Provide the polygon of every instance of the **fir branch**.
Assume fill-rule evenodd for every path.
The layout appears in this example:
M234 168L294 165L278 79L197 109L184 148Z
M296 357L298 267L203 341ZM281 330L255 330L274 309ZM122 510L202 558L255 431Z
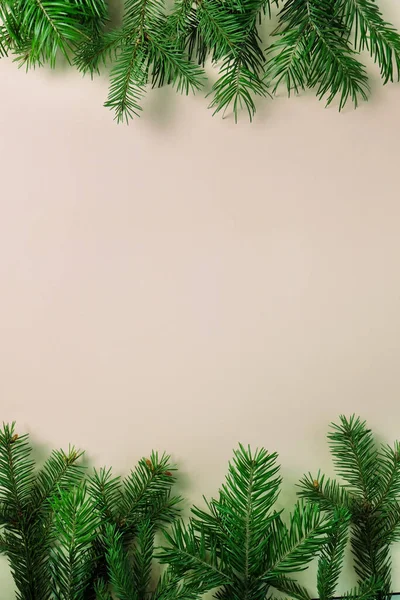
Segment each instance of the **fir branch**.
M378 580L373 577L368 580L364 582L359 586L349 591L342 596L343 600L374 600L382 589L382 583Z
M108 97L105 106L115 111L115 118L118 123L124 121L128 122L134 115L138 116L142 109L140 103L145 91L145 87L147 80L147 57L145 51L137 45L132 48L130 45L126 45L120 52L116 63L111 72L110 79L110 87Z
M51 555L51 567L53 584L57 597L66 600L83 600L85 592L90 584L94 557L92 551L92 544L95 540L100 523L98 515L94 508L91 498L87 495L86 486L82 485L67 492L60 490L59 496L54 498L52 502L55 517L54 524L58 542Z
M280 519L275 519L271 525L275 534L273 559L262 576L267 577L283 574L298 572L304 570L309 562L314 558L321 548L327 541L332 530L333 524L331 520L322 516L318 507L312 504L304 504L300 502L296 504L294 511L290 516L290 523L288 529Z
M265 600L271 585L283 590L300 600L309 600L307 593L302 587L288 577L289 573L303 570L324 544L332 528L332 520L321 517L317 506L298 504L290 519L290 525L288 529L273 506L279 492L280 482L275 454L268 454L264 448L255 452L240 446L230 464L225 483L220 490L219 499L206 502L209 512L197 508L193 509L194 516L187 525L177 521L170 532L165 532L165 537L170 546L163 548L159 556L162 563L168 563L175 574L190 585L197 585L199 593L205 593L219 587L216 596L217 600Z
M193 582L190 585L186 580L180 581L179 577L173 571L171 568L167 568L162 575L159 580L155 590L151 595L151 600L197 600L202 593L202 586L197 582Z
M299 584L294 580L284 575L279 575L281 576L269 579L269 585L274 588L278 591L288 596L297 600L311 600L310 595L306 588Z
M367 100L368 84L367 76L363 65L356 59L347 39L343 35L343 25L333 10L331 0L288 0L280 14L280 23L277 34L283 37L269 49L269 65L266 72L266 77L275 83L275 91L281 82L285 82L289 94L292 89L298 91L306 86L316 87L318 98L327 97L327 106L338 96L340 111L350 98L356 107L360 98Z
M192 9L188 16L188 23L186 36L181 35L182 43L182 47L186 50L189 60L196 60L196 63L204 67L206 61L212 50L208 48L198 26L198 20L196 10Z
M326 477L319 471L315 479L310 473L304 476L300 481L298 485L300 489L298 495L302 498L318 504L321 510L333 512L334 510L343 508L350 509L352 504L352 499L347 489L340 485L334 480Z
M380 482L377 473L376 467L378 455L373 438L371 430L367 429L366 423L353 415L348 420L344 415L340 415L340 425L332 424L332 429L328 436L330 446L337 472L349 485L352 492L361 496L366 501L370 501L376 497Z
M378 453L371 432L361 420L353 416L348 419L342 416L339 424L332 426L333 431L328 435L336 469L346 482L346 486L340 486L334 481L319 475L315 481L309 474L300 483L300 495L318 506L329 514L338 509L347 511L350 515L351 525L351 545L354 558L354 565L360 587L364 586L368 595L368 585L379 586L379 591L373 596L381 600L389 597L391 586L391 570L390 547L393 542L400 538L399 471L398 442L392 448L384 445ZM335 570L335 561L326 554L330 548L329 543L323 551L320 563L319 581L320 595L330 597L333 592L333 584L340 569L340 563ZM336 546L342 552L339 532L341 527L338 523L337 539L330 551Z
M208 510L203 510L196 506L192 507L191 511L193 515L191 522L194 531L203 535L206 540L206 546L215 545L216 536L220 541L222 548L231 543L231 530L232 520L227 503L224 497L217 499L212 499L209 501L205 499L206 506Z
M220 562L221 548L219 548L217 539L211 540L206 538L201 534L197 535L192 525L185 526L181 521L177 521L173 526L171 532L164 531L165 538L170 545L164 548L156 555L162 564L169 564L178 575L185 576L186 581L193 584L199 583L203 585L202 592L205 592L225 584L229 584L231 580L229 576L220 568Z
M378 513L377 519L380 519L381 527L381 531L382 541L389 545L395 542L400 541L400 506L398 503L394 503L391 505L387 505L382 513Z
M2 535L0 535L0 554L6 554L9 552L10 548L9 544L7 543L6 538Z
M95 592L96 600L113 600L107 584L104 580L100 579L100 580L96 581L94 589L95 589Z
M226 111L228 107L232 105L235 122L238 122L238 113L245 108L251 122L256 111L256 107L253 96L261 96L265 97L268 93L268 88L264 81L256 74L248 68L240 58L233 58L225 61L221 69L221 76L214 85L212 90L214 97L209 107L214 109L213 113L214 115L221 111Z
M172 11L166 18L166 26L165 28L167 37L174 43L178 43L184 42L180 49L184 50L186 46L184 41L191 24L191 17L193 13L193 0L175 0L174 6Z
M135 597L138 600L145 600L150 582L153 556L155 531L153 523L148 518L139 524L137 532L136 543L132 553L132 568L135 591Z
M382 445L377 458L378 462L381 482L377 493L377 497L374 504L374 510L379 510L384 509L386 505L390 506L393 502L397 503L400 497L400 443L396 441L393 448L388 445Z
M31 457L31 448L28 442L28 435L19 436L15 431L15 422L10 425L3 423L3 428L0 432L0 500L6 504L8 511L14 513L14 518L18 521L23 517L23 513L29 499L32 490L34 463Z
M138 465L123 482L123 495L120 505L120 511L121 515L127 522L131 521L136 522L139 515L147 515L149 507L153 498L157 499L163 494L169 494L172 486L175 481L174 472L176 471L175 467L170 464L170 457L164 453L160 458L157 452L153 452L148 460L144 458L139 461Z
M162 492L153 496L151 501L148 506L146 511L144 514L145 518L150 519L153 524L158 527L161 527L173 523L180 511L179 505L182 501L182 497L177 495L173 496L170 489L166 492Z
M250 448L241 447L235 452L233 461L230 465L226 480L220 491L220 502L217 506L223 508L225 518L230 534L231 555L230 559L237 569L245 567L245 578L249 578L250 572L257 566L257 558L267 540L264 529L276 518L272 508L278 496L281 480L279 473L279 467L276 463L277 457L275 453L269 455L265 449L256 450L253 455Z
M310 23L312 28L311 39L313 43L313 49L309 83L310 87L317 86L317 94L320 99L327 96L327 106L339 95L339 111L344 107L350 98L353 103L357 107L359 99L368 100L368 80L364 66L354 58L352 50L348 42L343 38L341 24L332 20L327 22L326 17L329 12L330 0L308 0L308 7Z
M1 31L3 42L8 51L11 51L21 43L20 18L18 11L18 4L13 0L3 0L0 5L0 13Z
M254 96L268 96L267 86L262 76L265 58L257 28L257 24L260 20L263 13L270 10L270 4L264 0L242 0L238 2L231 0L227 6L202 1L198 9L199 21L198 27L205 46L211 48L214 63L223 58L219 78L211 90L213 97L209 107L213 109L215 114L221 111L225 112L231 105L236 123L241 109L246 108L250 121L256 112ZM211 40L216 40L213 45Z
M267 81L274 82L273 92L275 95L281 83L285 83L289 98L293 90L297 94L306 87L309 75L309 65L307 56L308 52L307 35L300 29L289 29L282 32L278 38L269 48L266 55L271 59L267 61L264 77Z
M117 55L117 50L121 43L119 32L109 31L104 31L104 23L98 19L93 19L88 26L88 36L77 45L74 56L73 63L79 71L85 74L89 72L92 78L95 73L99 75L101 66L106 66L108 62L115 59Z
M0 25L0 58L7 56L9 52L10 48L10 41L7 29L4 25ZM0 20L1 18L1 12L0 14Z
M4 543L3 548L7 553L11 569L18 593L21 598L38 598L40 593L43 600L48 598L48 582L45 561L47 556L45 548L45 536L32 520L32 513L28 509L34 478L34 464L31 458L31 448L29 444L27 435L18 436L15 430L15 422L10 425L3 423L3 428L0 432L0 500L5 508L2 515L6 521L4 531Z
M1 504L4 527L4 542L3 549L8 557L18 592L22 599L37 600L48 600L51 595L49 564L49 552L54 539L52 531L52 511L51 498L61 491L65 491L78 484L82 475L82 469L75 464L81 455L72 447L67 455L62 450L54 452L39 472L34 476L34 465L31 459L31 449L26 435L18 437L13 424L11 426L5 425L0 433L0 495L3 499Z
M67 454L62 450L55 450L42 468L36 476L33 487L31 497L31 510L33 511L45 508L49 510L51 506L49 500L61 490L66 491L79 484L83 476L84 471L82 466L76 463L83 456L83 452L77 450L71 446Z
M359 584L363 585L365 581L373 579L380 582L380 594L377 596L381 598L389 594L391 587L391 567L390 542L386 537L379 518L368 511L367 514L361 514L353 524L353 533L351 541L352 550L354 558L354 565L355 571L359 579Z
M114 522L119 518L118 509L122 496L122 491L121 478L118 476L113 478L112 469L101 468L99 471L95 469L88 481L88 492L92 499L96 508L103 517L110 522Z
M256 110L253 96L268 96L268 89L265 79L261 77L265 59L264 54L260 47L260 39L257 32L256 20L260 10L259 4L252 14L246 15L247 25L242 34L242 42L229 52L220 69L220 77L214 85L211 93L215 95L210 105L214 110L214 114L227 109L231 104L235 121L237 123L239 111L245 107L251 122Z
M376 517L367 512L358 518L354 519L351 543L352 551L354 559L354 566L358 579L360 585L373 578L380 582L380 592L377 598L382 598L389 594L391 587L391 572L390 541L385 535L382 525Z
M355 34L355 45L360 51L367 49L374 60L379 65L381 74L385 84L395 78L394 71L397 70L396 79L400 80L400 35L392 25L385 21L379 8L375 1L371 0L339 0L338 10L343 12L346 27L348 31L354 30Z
M174 44L170 42L163 36L154 35L148 40L149 48L149 57L152 64L152 75L153 85L162 85L166 83L172 84L178 92L188 94L200 89L203 83L204 77L204 73L202 69L189 61L184 56L182 52L178 50ZM160 28L162 27L160 22Z
M20 62L25 63L28 67L47 62L54 68L58 52L61 52L68 61L70 60L70 53L79 43L86 34L86 25L93 19L104 19L106 11L103 0L77 0L70 2L64 2L60 0L17 0L17 7L16 11L20 17L19 25L21 32L21 43L17 51Z
M174 522L178 511L177 506L181 497L171 495L171 488L175 480L174 474L175 468L170 464L169 457L165 454L160 457L154 451L149 458L140 460L138 465L123 482L117 477L113 477L111 469L96 471L90 479L88 489L96 510L101 518L101 531L95 542L96 552L96 577L103 581L104 585L100 584L98 595L107 593L105 587L108 582L119 600L124 598L143 600L148 598L153 554L154 536L158 527Z
M343 564L344 554L348 540L351 516L350 512L343 508L334 512L334 527L329 535L327 543L322 548L318 564L317 579L317 587L319 600L330 600L334 595Z
M217 62L231 51L233 51L242 40L241 36L242 32L237 16L228 10L224 10L219 3L214 0L202 0L197 6L197 27L206 47L212 52L212 58L214 62Z
M114 525L108 524L105 529L104 542L106 549L106 557L108 568L108 572L113 591L118 600L132 600L132 598L136 598L135 581L133 574L131 571L127 556L124 550L122 542L122 535L119 533Z

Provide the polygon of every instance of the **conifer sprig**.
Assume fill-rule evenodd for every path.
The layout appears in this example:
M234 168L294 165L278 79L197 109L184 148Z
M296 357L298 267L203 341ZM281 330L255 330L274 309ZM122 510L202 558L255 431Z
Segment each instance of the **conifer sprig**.
M50 550L54 542L54 533L52 525L53 513L52 500L78 484L83 476L83 469L77 464L82 453L71 447L68 454L61 450L54 452L37 473L32 456L32 451L27 435L17 435L14 424L4 424L0 432L0 496L2 535L1 541L2 551L7 555L16 586L18 600L46 600L51 599Z
M226 0L175 0L170 11L164 4L164 0L122 0L125 10L121 26L117 27L108 20L106 0L2 0L0 8L0 57L10 54L28 67L49 63L53 67L60 55L75 64L80 71L92 75L100 72L102 66L111 66L109 93L105 105L112 109L118 122L129 120L141 114L143 97L149 86L171 85L180 93L194 93L201 89L205 80L204 66L209 60L217 73L209 105L214 114L232 111L236 122L243 111L252 121L257 108L257 99L278 92L283 84L289 95L310 87L328 105L335 102L341 111L349 102L356 106L370 95L366 68L360 60L360 51L367 50L379 68L384 83L400 79L400 34L392 24L385 20L377 0ZM270 20L276 10L279 14L279 24L273 35L265 34L264 22Z
M7 50L15 54L18 61L28 67L40 65L48 62L53 68L60 53L69 61L72 54L84 38L88 39L93 33L93 23L103 23L106 16L106 6L104 0L12 0L6 0L3 4L0 15L3 26L3 40L8 39Z
M242 446L236 451L218 498L208 502L208 512L198 508L193 509L194 516L187 525L177 521L170 533L165 533L169 546L163 548L159 556L162 562L169 563L176 574L190 583L198 583L203 593L217 588L216 598L222 599L243 600L262 600L274 586L290 596L304 600L308 597L304 589L290 578L288 574L303 571L328 539L333 520L322 518L319 509L314 505L297 504L286 525L274 508L280 485L276 455L270 454L263 449L254 452Z
M353 415L349 419L341 415L339 424L333 424L328 436L330 447L337 473L344 482L344 486L319 474L315 480L311 475L304 477L300 483L300 496L319 506L325 512L332 515L337 511L346 511L350 514L351 532L351 544L355 569L362 594L369 593L380 600L389 599L391 588L391 544L400 538L400 467L399 442L395 443L393 448L386 445L378 447L366 422ZM320 567L320 575L325 578L323 558ZM324 553L330 552L327 546Z
M98 534L93 544L96 557L94 571L94 586L99 600L108 599L111 592L117 600L147 600L152 597L150 581L153 571L154 540L157 532L174 521L179 513L180 497L172 493L176 469L172 464L168 455L152 452L149 458L142 458L128 476L123 479L114 476L111 469L95 470L88 480L88 493L100 523ZM161 590L161 579L157 587L160 600L165 594L165 600L173 600L178 582L171 580L167 591L166 585L167 581L162 579L164 583Z
M94 560L93 543L96 537L100 523L100 518L94 509L93 502L86 492L86 485L80 485L68 491L62 491L59 496L54 498L52 502L54 514L54 527L57 538L57 543L51 554L50 565L52 576L52 590L55 597L64 600L84 600L85 594L91 585L94 566Z
M400 78L400 36L396 29L389 23L385 21L377 3L372 0L339 0L338 7L338 11L342 13L346 29L354 32L355 36L355 45L356 49L361 51L365 49L369 51L371 56L380 68L381 76L385 83Z

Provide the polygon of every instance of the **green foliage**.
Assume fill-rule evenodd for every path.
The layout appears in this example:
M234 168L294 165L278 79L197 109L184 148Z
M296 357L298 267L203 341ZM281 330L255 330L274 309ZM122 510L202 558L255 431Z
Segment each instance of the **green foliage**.
M180 497L172 494L172 488L175 481L175 469L170 463L170 457L153 452L149 459L142 458L135 469L123 480L119 477L114 477L110 469L95 470L88 482L88 492L95 512L99 517L100 525L97 537L92 544L96 555L93 580L98 600L108 599L111 591L117 600L147 600L150 594L155 536L157 531L173 522L177 516ZM173 598L181 588L177 580L162 578L154 594L159 597Z
M96 38L95 43L91 38L83 43L77 54L76 63L80 70L93 73L98 70L101 64L106 64L113 58L114 65L111 71L109 94L105 105L114 110L117 122L128 120L141 111L141 99L149 82L155 85L172 84L178 92L185 93L194 92L202 86L203 78L203 70L189 61L179 44L175 43L167 33L165 8L162 0L126 0L123 22L120 29Z
M390 599L391 586L391 565L390 552L391 544L400 538L400 444L396 442L393 448L383 444L379 449L376 445L371 431L364 422L354 416L349 419L341 415L339 424L333 424L328 437L335 466L338 474L345 483L342 485L319 474L316 479L310 475L305 476L300 483L300 495L326 513L348 515L341 523L337 530L336 548L342 553L348 519L351 524L351 542L355 568L363 593L375 588L374 597ZM336 582L336 574L340 566L340 559L336 568L331 554L336 544L333 538L331 544L326 547L320 563L320 577L326 582L319 585L321 597L329 597ZM325 576L330 552L331 556L331 575L327 580ZM338 534L343 527L343 534Z
M317 584L319 600L333 600L343 564L347 542L350 536L359 586L345 595L346 600L389 600L391 585L390 546L400 539L400 444L376 446L371 432L360 419L341 417L340 425L333 425L329 440L337 471L344 485L319 474L315 480L310 474L301 481L301 499L287 517L275 509L281 483L276 455L262 449L254 452L241 446L235 452L217 499L207 500L205 509L194 507L188 524L178 520L180 497L173 495L175 472L168 455L153 452L149 458L143 458L125 479L114 476L111 469L94 470L92 475L83 480L83 470L77 462L82 454L71 447L69 452L54 451L39 471L35 466L27 435L17 436L14 425L3 425L0 434L0 551L7 555L17 589L17 600L196 600L213 589L218 600L262 600L273 597L274 590L296 600L310 600L309 592L291 576L305 569L314 557L318 557ZM160 550L159 559L168 566L156 582L153 569L155 538L160 530L169 544Z
M355 35L355 48L361 51L365 49L369 51L373 59L379 65L384 84L395 79L399 80L400 72L400 36L393 26L389 23L385 21L379 8L376 2L372 0L339 0L338 6L347 29L353 31Z
M297 91L306 87L316 88L316 92L319 98L327 97L328 105L339 95L339 110L341 110L350 98L356 107L360 97L367 100L368 84L367 76L363 66L357 59L348 39L348 35L343 35L345 30L339 15L332 0L287 0L280 14L280 26L278 30L281 37L270 49L271 57L266 76L275 82L275 89L281 81L285 82L289 95L292 88Z
M348 540L350 521L351 516L348 510L340 506L334 512L335 527L329 537L327 543L322 548L319 558L317 576L317 587L319 600L330 600L335 594L336 588L342 568L344 555Z
M275 454L269 454L263 449L254 452L241 446L235 453L226 478L218 497L207 502L207 510L194 508L192 517L187 525L178 520L170 532L165 533L169 546L163 548L159 556L162 562L169 563L178 577L184 577L188 584L197 585L202 594L217 587L216 598L235 600L260 600L265 598L271 587L297 598L309 598L306 591L287 575L304 570L312 559L320 550L332 528L332 520L321 517L319 508L313 504L297 504L287 525L274 508L281 482Z
M21 600L46 600L51 597L50 552L54 539L52 524L53 508L52 499L76 486L82 478L82 468L76 464L82 454L71 447L68 453L55 450L40 471L36 472L27 435L17 436L14 424L9 425L5 424L0 432L0 496L2 536L0 546L3 553L7 556L17 589L17 598Z
M93 27L97 24L102 23L106 15L106 8L104 0L3 0L0 9L0 18L2 22L2 28L0 34L0 46L5 54L9 52L15 55L17 60L28 67L48 63L54 67L58 53L62 53L68 61L70 55L84 39L93 34Z
M95 556L93 546L100 524L100 517L94 509L94 504L87 494L85 484L71 490L62 492L59 497L55 497L52 503L54 514L54 527L57 537L57 543L52 551L50 563L52 574L52 591L56 600L84 600L86 591L91 583Z
M310 87L329 105L335 101L340 111L349 102L356 106L369 95L367 71L360 60L360 51L367 50L379 68L384 83L400 78L400 36L395 27L386 21L376 0L209 0L173 0L173 6L167 8L162 0L124 0L124 15L120 27L108 22L106 0L3 0L0 4L0 57L11 53L21 63L29 67L49 63L54 67L58 54L73 60L79 71L93 75L106 65L111 66L109 95L104 105L113 110L117 121L128 121L142 112L142 100L148 86L173 85L178 92L187 94L200 90L205 80L204 65L208 60L218 73L217 79L212 86L210 106L214 114L231 110L236 121L243 108L251 121L257 109L257 98L274 94L284 85L289 95ZM268 22L277 9L279 25L267 38Z
M111 469L94 470L93 474L83 482L83 469L77 462L82 454L72 447L68 452L54 451L40 470L36 471L27 435L18 436L13 425L4 425L0 433L0 549L8 558L16 586L18 600L108 600L115 599L144 600L148 598L152 571L154 540L157 530L170 524L177 516L180 497L172 494L175 470L166 454L161 456L153 452L149 459L141 459L137 467L124 480L113 476ZM153 593L155 600L195 599L198 591L180 583L167 572L160 580Z

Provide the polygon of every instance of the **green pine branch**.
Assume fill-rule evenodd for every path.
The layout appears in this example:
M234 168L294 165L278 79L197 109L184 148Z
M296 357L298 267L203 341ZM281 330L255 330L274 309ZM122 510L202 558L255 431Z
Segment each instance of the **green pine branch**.
M280 14L280 24L276 35L282 37L269 48L269 64L266 70L266 77L273 83L275 91L281 82L285 83L289 93L293 90L297 92L307 86L316 89L317 96L321 99L325 97L327 106L338 96L340 111L350 99L356 107L360 99L368 100L368 78L364 67L357 59L355 53L343 32L345 28L330 0L287 0Z
M132 552L132 569L135 591L135 597L139 600L143 600L147 597L149 585L151 580L155 533L155 528L150 519L145 519L139 524L136 538L136 542Z
M274 508L281 482L275 454L270 454L263 449L254 452L241 446L235 453L224 484L221 489L218 500L207 501L208 512L198 508L193 509L194 516L187 525L179 521L173 527L171 532L164 532L169 545L162 548L159 557L162 563L168 563L176 574L190 584L197 584L201 594L218 588L216 596L219 600L260 600L266 597L270 588L274 586L300 600L308 600L308 595L304 588L291 579L288 574L304 570L326 542L332 527L332 520L321 516L318 506L298 504L290 517L290 523L287 527Z
M359 52L367 50L379 67L384 83L400 78L400 34L394 26L385 20L376 0L280 0L192 0L175 0L171 10L167 9L163 0L126 0L122 26L115 30L107 19L106 0L2 0L0 8L0 56L13 55L19 63L29 67L48 63L54 67L59 56L73 63L82 72L92 76L104 66L111 66L109 93L105 105L114 111L116 122L126 121L141 114L143 97L148 86L172 85L179 93L195 93L203 87L205 76L203 68L209 58L219 76L212 87L209 108L216 114L232 110L236 122L243 109L252 121L257 107L256 99L277 92L283 84L289 95L310 87L328 105L335 101L341 111L349 102L356 106L369 95L368 74L359 59ZM270 19L276 6L279 10L279 25L265 51L261 33L263 19Z
M108 575L112 588L117 600L131 600L136 597L135 580L127 554L124 549L122 534L118 532L116 526L108 524L105 530L104 541L104 545L106 549L106 557L108 569Z
M141 101L144 94L147 81L147 55L145 50L140 48L139 44L135 47L128 44L118 53L118 59L111 72L109 93L106 101L105 106L115 111L115 118L117 122L125 121L127 122L135 116L139 116L140 111L142 110Z
M301 497L318 504L321 510L333 512L334 510L344 508L351 509L352 499L347 489L333 479L328 478L319 471L315 479L310 473L302 478L299 483L299 490L298 495Z
M177 521L173 526L171 532L164 531L165 538L169 545L161 550L157 555L162 564L169 564L178 575L188 581L190 585L198 584L203 594L222 585L231 583L231 577L224 572L221 557L222 549L217 536L206 535L202 532L196 533L192 520L187 526L181 521Z
M331 600L335 594L336 589L343 565L344 555L348 540L351 517L350 512L344 508L334 510L334 526L328 538L327 543L323 546L319 557L317 575L317 587L319 600Z
M10 25L9 30L10 34L14 33L14 51L20 63L26 64L27 67L48 63L54 68L59 52L63 55L65 59L70 60L70 55L83 39L91 34L90 25L93 21L102 22L106 16L106 8L103 0L72 0L68 2L61 0L16 0L13 6L13 21L7 20L6 27Z
M264 97L269 94L267 85L263 76L265 56L261 48L261 40L258 35L256 21L260 7L249 20L248 26L242 33L242 41L229 51L221 67L219 79L213 86L211 93L213 97L210 107L214 109L214 114L221 111L225 112L231 105L235 120L237 123L239 113L245 108L251 122L256 111L255 96Z
M379 594L382 588L382 585L380 581L375 579L376 578L371 578L359 586L354 588L347 592L343 596L344 600L372 600L376 598Z
M82 468L76 464L82 454L73 448L67 453L55 450L41 469L36 472L27 435L18 436L15 430L15 424L5 424L0 432L0 503L3 532L1 550L7 555L16 585L18 598L22 600L48 600L52 596L49 566L50 552L55 540L52 528L53 512L52 499L62 491L69 490L78 484L83 474Z
M338 475L348 483L352 492L367 501L374 499L380 486L380 478L378 477L377 466L378 453L371 430L367 428L366 423L353 415L348 420L344 415L340 415L340 424L332 424L332 430L328 435L329 443L334 462Z
M377 496L375 506L375 510L384 510L387 505L391 506L394 502L396 503L400 497L400 443L396 441L393 448L388 445L382 445L378 453L377 459L380 465L380 484L377 492Z
M117 122L127 121L140 114L142 109L141 102L149 81L154 85L172 84L178 92L187 93L197 91L202 85L203 71L189 60L180 44L168 33L168 22L162 0L126 0L122 29L94 36L93 40L85 41L79 48L75 61L79 69L92 74L98 71L101 65L113 60L114 64L111 71L109 93L105 105L114 111Z
M263 575L267 578L271 572L273 575L288 574L304 570L326 542L334 524L332 520L324 518L317 505L298 502L291 514L289 528L284 524L281 518L274 519L272 523L274 534L272 538L274 544L273 551L273 557Z
M95 586L95 596L96 600L113 600L110 592L109 587L105 581L100 579L96 581Z
M187 95L200 89L203 83L203 70L199 67L188 60L183 53L176 49L176 45L168 40L164 35L154 35L148 39L150 59L152 66L152 81L153 85L163 86L166 83L170 84L180 93L184 93ZM160 23L161 31L164 23Z
M163 573L158 582L154 591L151 595L151 600L198 600L202 593L202 588L201 583L195 581L191 583L184 580L182 581L171 568L167 568Z
M104 518L111 522L113 522L119 518L118 513L118 509L122 496L122 486L120 476L114 477L112 473L112 469L101 468L100 470L93 469L93 474L89 477L88 484L88 492L92 499L96 508L102 516Z
M67 454L62 450L55 450L39 472L36 475L32 489L31 500L32 510L50 509L50 504L49 500L60 491L68 490L80 483L84 473L84 469L78 462L84 453L71 446Z
M150 458L140 460L137 466L123 482L123 495L120 502L120 509L121 517L128 522L137 522L137 514L147 516L153 499L159 499L160 495L168 495L175 481L175 468L170 462L170 457L165 454L159 456L157 452L152 452Z
M343 510L349 514L351 526L351 546L354 559L354 566L359 585L365 592L380 600L389 599L391 588L391 544L400 539L400 488L399 445L397 441L392 447L383 444L379 450L376 444L372 433L365 422L353 415L349 419L341 415L339 424L333 424L332 429L328 436L330 447L337 473L345 481L343 485L318 473L316 480L309 474L300 481L300 496L331 515ZM342 526L338 523L336 541L331 548L329 543L322 552L319 575L319 589L321 597L328 597L332 595L340 568L340 559L335 568L335 561L332 552L335 546L339 551L339 558L344 549L345 541L344 532L340 534L341 527L347 529L344 521ZM358 593L353 590L350 595Z
M83 600L86 591L90 584L94 565L93 544L100 524L100 520L84 484L69 491L60 491L59 496L53 498L52 502L54 514L54 527L58 542L51 555L52 585L57 598L61 600Z
M0 432L0 500L6 504L8 511L13 513L16 522L20 521L23 517L24 510L28 502L32 489L34 478L34 463L31 457L31 448L28 441L28 435L19 436L15 431L15 422L10 425L3 423L3 428Z
M269 579L269 583L271 587L283 594L291 598L298 600L311 600L311 597L307 589L289 577L284 575L280 575L280 576Z
M217 62L235 49L242 40L241 36L242 32L237 15L228 10L222 8L220 4L214 0L202 0L197 6L196 12L197 22L197 26L200 35L209 53L211 53L213 62Z
M171 464L169 455L152 452L149 458L142 458L136 467L123 481L118 477L114 477L111 469L101 469L90 476L88 483L88 492L100 521L99 532L93 544L93 548L96 555L94 570L95 589L98 597L106 596L112 590L116 598L146 600L150 592L150 581L152 574L154 539L157 531L173 522L178 514L181 498L170 493L175 480L175 467Z
M34 478L34 463L31 457L31 448L29 444L27 435L18 435L15 431L15 422L10 425L3 423L3 428L0 432L0 500L5 508L3 521L4 525L3 549L7 554L19 598L39 599L39 593L43 594L42 598L46 599L48 595L48 582L46 578L47 573L43 565L43 560L46 555L44 547L45 541L38 530L35 523L31 524L31 514L28 509Z
M266 65L264 77L269 83L273 85L272 92L276 94L281 84L285 85L289 98L293 91L297 94L306 87L309 76L310 67L308 57L308 33L301 28L294 27L285 29L280 32L277 40L271 44L267 52L268 60Z
M339 0L339 5L338 10L342 11L344 16L346 27L349 31L354 31L355 35L355 47L361 51L365 49L369 51L371 56L379 66L381 74L385 84L395 79L399 80L400 76L400 36L396 29L389 23L385 21L379 8L376 2L372 0Z

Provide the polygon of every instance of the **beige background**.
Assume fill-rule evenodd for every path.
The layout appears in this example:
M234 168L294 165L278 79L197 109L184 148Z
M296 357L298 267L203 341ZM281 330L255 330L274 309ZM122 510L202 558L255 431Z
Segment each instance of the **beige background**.
M0 63L1 90L0 111L1 218L0 223L0 391L2 420L14 420L45 446L75 444L87 448L92 462L113 464L123 472L153 447L170 451L181 468L186 495L192 500L216 492L232 449L239 440L280 452L288 491L305 470L331 467L324 439L328 423L340 413L361 413L387 441L399 437L400 347L400 231L399 174L400 86L376 87L372 101L355 111L324 110L314 97L265 101L253 125L212 118L204 98L176 98L173 92L151 92L143 117L127 127L116 125L103 105L107 81L90 81L72 73L22 72L6 61ZM6 569L1 570L1 600L13 598ZM400 588L398 561L395 574Z

